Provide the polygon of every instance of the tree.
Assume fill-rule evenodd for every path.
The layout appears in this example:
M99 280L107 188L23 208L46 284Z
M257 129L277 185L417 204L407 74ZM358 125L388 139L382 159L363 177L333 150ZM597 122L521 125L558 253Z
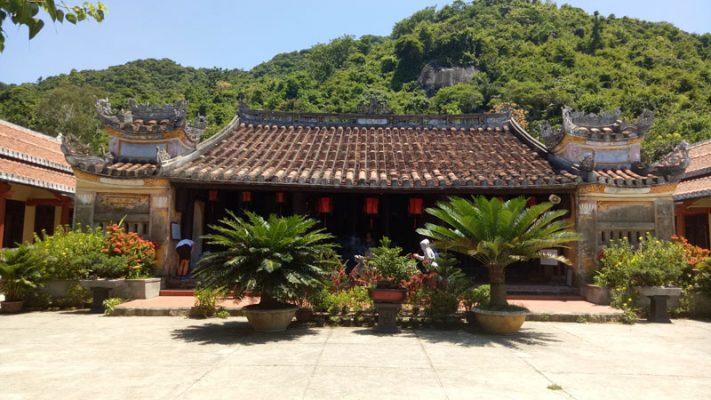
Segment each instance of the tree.
M478 88L470 84L464 83L460 83L455 85L439 89L432 99L432 104L436 112L446 114L452 114L473 113L478 111L482 106L484 99L483 95Z
M57 6L54 0L0 0L0 52L4 51L5 35L3 28L3 24L8 17L13 24L26 26L29 30L29 39L34 38L44 27L45 23L41 18L37 16L40 10L44 10L52 21L61 23L66 21L73 24L90 18L100 22L104 19L104 14L106 10L105 5L99 2L95 5L86 1L80 6L70 6L63 3Z
M553 204L549 202L527 207L527 199L520 197L505 201L496 198L488 199L482 195L470 199L451 197L447 202L438 202L435 208L427 208L427 213L439 219L441 224L427 223L424 228L417 229L418 233L434 240L436 245L443 249L449 250L474 258L488 268L491 287L491 298L490 305L494 307L503 307L507 306L505 280L505 268L513 263L526 261L541 257L542 250L562 247L567 243L578 240L578 234L569 230L561 217L567 214L566 210L551 210ZM556 257L560 262L569 263L564 257Z
M47 134L55 136L59 134L75 136L82 143L88 145L95 151L99 152L105 148L106 137L96 112L95 103L100 93L95 89L70 85L62 85L49 92L36 106L36 120L34 125L36 129Z

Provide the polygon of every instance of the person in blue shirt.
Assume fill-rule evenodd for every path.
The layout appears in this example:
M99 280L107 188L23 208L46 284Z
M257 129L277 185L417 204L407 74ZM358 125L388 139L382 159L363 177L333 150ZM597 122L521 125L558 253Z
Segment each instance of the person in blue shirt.
M178 254L179 261L176 273L177 277L184 277L188 275L191 256L193 246L194 242L189 239L182 239L176 246L176 250Z

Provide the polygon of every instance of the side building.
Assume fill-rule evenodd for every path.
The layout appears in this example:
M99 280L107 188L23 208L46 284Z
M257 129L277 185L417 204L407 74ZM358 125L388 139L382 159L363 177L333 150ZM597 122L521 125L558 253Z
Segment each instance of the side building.
M504 198L525 196L531 204L551 200L559 208L569 210L569 222L586 238L565 252L574 262L573 269L553 268L539 261L513 266L508 273L510 281L525 283L579 283L590 274L601 246L611 239L625 237L634 240L646 231L666 238L673 234L673 192L686 160L683 148L656 165L644 166L639 161L639 147L653 117L648 113L629 123L619 119L619 114L589 115L563 110L565 123L561 131L545 130L545 145L532 137L508 113L457 115L385 115L288 113L242 109L223 130L205 141L199 140L205 122L187 123L184 103L160 107L130 106L128 110L116 112L104 101L97 106L110 136L110 154L98 157L65 145L64 151L78 178L75 223L102 225L126 216L129 228L158 243L163 272L169 276L176 266L175 242L182 238L193 238L197 255L210 250L200 237L229 210L248 210L263 214L307 214L317 218L338 238L342 255L347 259L362 249L365 238L388 236L408 251L417 250L416 228L429 220L424 209L449 196L479 194Z
M685 172L683 179L679 184L674 194L676 222L676 231L678 235L686 237L692 244L706 248L711 248L711 140L689 145L690 164Z
M73 196L76 184L71 167L66 160L60 148L61 138L54 138L5 121L0 120L0 244L4 247L13 247L18 243L31 242L34 234L42 231L53 232L56 226L71 223L73 210Z

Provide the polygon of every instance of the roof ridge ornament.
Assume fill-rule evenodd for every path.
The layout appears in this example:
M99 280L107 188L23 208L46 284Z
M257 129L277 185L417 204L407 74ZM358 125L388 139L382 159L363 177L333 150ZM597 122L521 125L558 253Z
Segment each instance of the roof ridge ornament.
M678 181L683 177L684 173L690 162L689 149L689 145L687 141L682 141L674 147L672 151L651 166L652 170L658 174L664 176L667 181Z
M483 113L452 115L404 115L384 114L334 113L288 112L284 112L265 110L254 110L247 108L244 103L240 103L239 116L241 121L248 124L269 124L289 126L296 125L345 126L415 128L419 127L426 128L501 128L510 120L510 113Z
M82 170L92 171L101 171L105 166L114 162L114 158L112 154L108 152L100 156L93 153L89 146L81 143L74 135L68 134L63 136L62 134L60 147L67 161L72 167L76 167Z
M621 110L618 108L612 111L604 112L598 114L592 113L586 113L582 111L574 111L568 106L563 106L562 111L563 133L592 140L603 141L622 141L637 137L641 137L645 135L653 124L655 113L646 109L633 121L626 121L621 119Z
M207 125L207 121L204 116L198 115L196 120L192 123L187 121L187 101L179 100L172 104L153 105L149 104L138 104L135 99L128 99L127 108L116 111L112 108L109 100L105 98L96 100L96 109L100 119L105 126L121 132L126 135L159 135L179 129L184 129L191 140L196 142L200 140Z

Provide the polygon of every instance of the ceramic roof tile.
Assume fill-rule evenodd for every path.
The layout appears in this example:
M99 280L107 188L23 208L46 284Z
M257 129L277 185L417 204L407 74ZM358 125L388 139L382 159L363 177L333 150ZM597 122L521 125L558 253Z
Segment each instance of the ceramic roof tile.
M679 183L674 193L674 200L683 200L702 197L711 196L711 176L704 176L704 177L686 180Z
M0 179L69 193L73 193L75 189L75 180L70 166L65 159L60 147L60 143L58 139L28 129L0 119Z
M527 186L553 187L574 186L577 177L567 172L556 172L545 158L514 135L506 123L499 127L475 128L445 128L305 125L289 126L270 124L241 123L187 162L165 170L160 173L178 180L227 183L232 182L248 183L255 182L285 185L359 187L381 188L386 187L504 187Z

